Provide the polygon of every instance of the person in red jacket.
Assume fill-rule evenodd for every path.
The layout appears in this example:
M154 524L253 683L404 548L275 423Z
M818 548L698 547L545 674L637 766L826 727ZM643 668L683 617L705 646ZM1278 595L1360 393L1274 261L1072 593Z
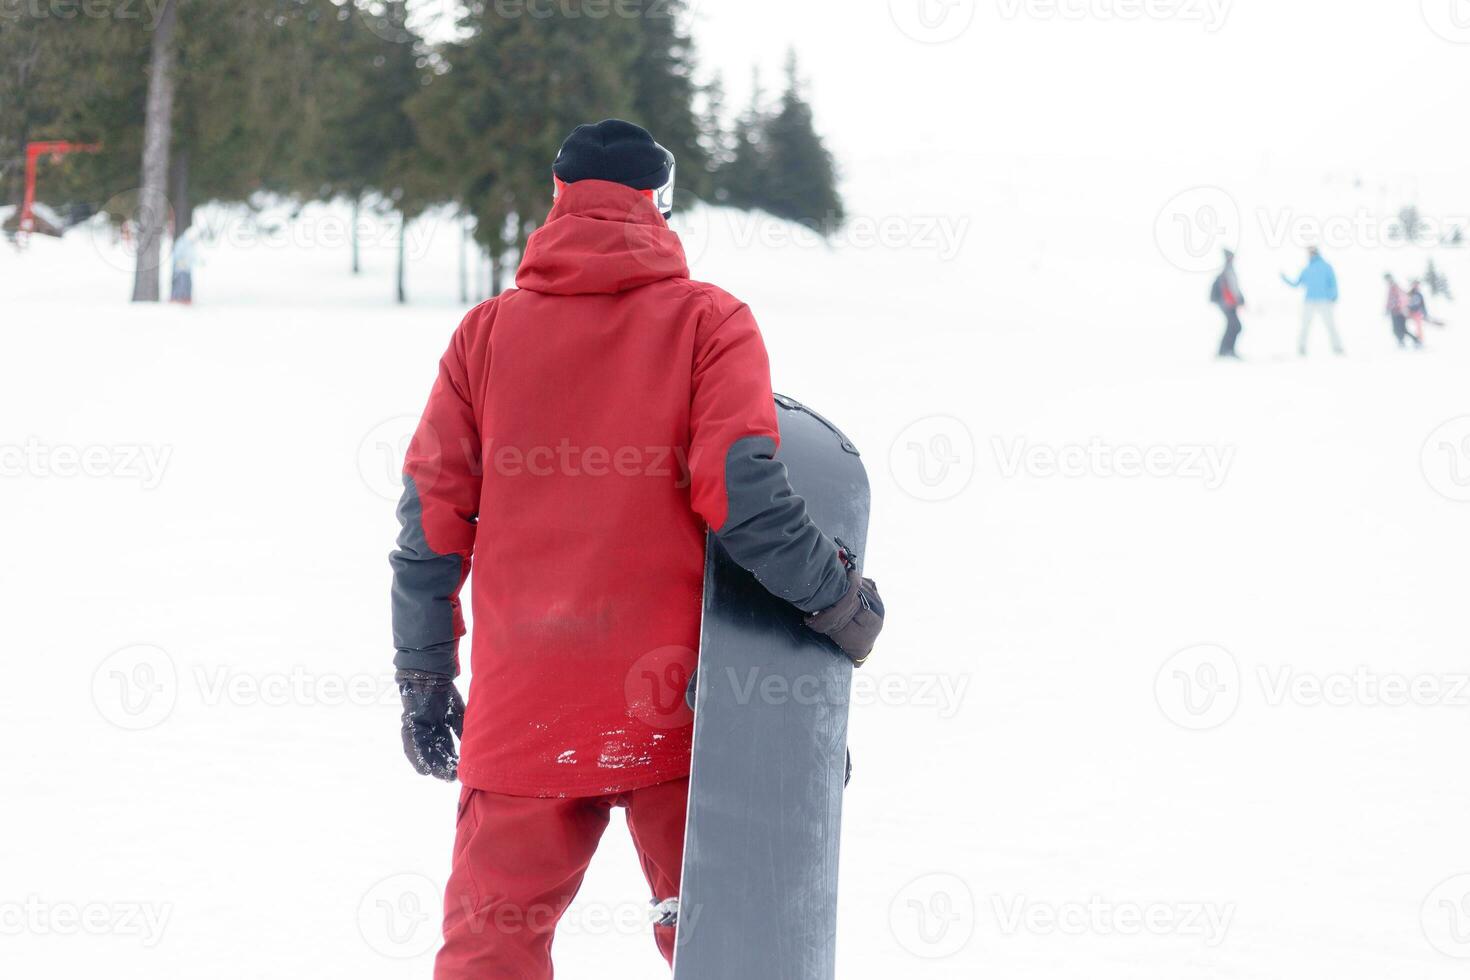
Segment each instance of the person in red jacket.
M1385 273L1384 277L1388 288L1388 294L1386 302L1386 312L1390 317L1393 334L1399 347L1404 348L1406 339L1415 341L1416 346L1422 346L1422 339L1409 331L1407 327L1410 301L1408 295L1396 282L1391 273Z
M811 521L782 466L766 350L750 308L716 286L691 280L680 241L665 223L672 207L675 160L646 130L618 119L576 128L553 164L555 202L545 223L530 237L512 289L470 311L453 335L405 461L398 547L391 557L396 677L403 698L403 748L417 772L463 783L436 978L551 978L550 946L557 922L575 894L614 806L623 807L655 903L678 897L693 723L683 692L698 654L706 528L770 591L792 603L858 663L867 658L882 624L882 599L833 540ZM459 594L473 563L471 681L467 706L454 687L464 626ZM655 925L656 944L672 960L674 929ZM665 688L648 698L649 676Z

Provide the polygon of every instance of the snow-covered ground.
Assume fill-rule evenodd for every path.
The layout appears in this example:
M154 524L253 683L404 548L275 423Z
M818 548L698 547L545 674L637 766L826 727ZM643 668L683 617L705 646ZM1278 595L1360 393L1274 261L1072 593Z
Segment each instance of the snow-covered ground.
M1418 273L1427 254L1355 238L1328 252L1343 282L1344 359L1294 357L1296 298L1275 275L1300 266L1300 250L1273 232L1289 200L1319 219L1399 206L1375 185L1208 175L1231 193L1169 201L1199 180L1085 192L1037 164L968 187L969 198L857 216L856 231L829 249L776 222L709 210L683 218L696 271L749 300L765 328L777 385L838 421L866 453L875 495L868 565L884 589L891 625L859 685L851 735L856 768L844 821L839 977L857 978L1446 978L1463 976L1470 943L1469 817L1466 590L1470 539L1470 323L1445 302L1425 353L1396 351L1380 311L1381 272ZM369 231L363 276L349 277L343 211L317 207L271 229L210 209L194 308L130 306L127 252L95 228L0 254L0 457L8 559L0 565L8 637L1 688L0 973L8 977L427 977L452 836L455 789L415 776L400 756L386 598L398 456L459 314L456 225L434 217L412 227L408 308L391 305L392 227ZM644 923L645 887L621 822L615 822L554 948L560 977L657 977L663 972ZM1210 278L1171 230L1179 208L1207 234L1216 204L1242 213L1241 268L1249 300L1241 364L1213 361L1220 316L1204 302ZM1470 290L1466 253L1434 252L1454 284Z

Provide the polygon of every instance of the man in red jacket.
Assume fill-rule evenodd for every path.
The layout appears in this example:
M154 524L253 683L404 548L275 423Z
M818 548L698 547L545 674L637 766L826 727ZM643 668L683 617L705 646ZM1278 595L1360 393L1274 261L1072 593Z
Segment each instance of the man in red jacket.
M525 250L514 289L471 310L453 336L405 462L398 545L393 555L393 621L406 753L418 772L463 783L437 979L551 978L550 948L555 925L574 896L614 806L623 806L655 902L678 897L693 726L682 692L697 659L706 528L773 593L791 602L857 662L865 661L882 626L883 603L834 542L812 523L777 457L778 435L766 351L749 307L714 286L690 280L681 244L665 222L672 206L674 159L644 129L609 119L574 130L554 162L555 205ZM467 709L454 686L463 624L458 595L474 561L472 679ZM671 960L673 927L657 926L654 938ZM648 695L650 675L667 689Z

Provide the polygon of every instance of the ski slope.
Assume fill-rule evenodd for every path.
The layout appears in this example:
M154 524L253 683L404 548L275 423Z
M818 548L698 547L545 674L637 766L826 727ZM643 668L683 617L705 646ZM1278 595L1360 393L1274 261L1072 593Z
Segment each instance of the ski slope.
M1345 288L1339 319L1349 356L1295 358L1296 297L1276 277L1300 267L1299 249L1246 237L1239 259L1248 300L1240 364L1213 361L1221 317L1204 303L1210 274L1177 269L1155 239L1155 216L1177 183L1122 185L1102 201L1024 168L927 218L858 216L894 234L821 246L787 225L711 209L680 217L696 272L750 301L766 333L777 387L834 418L865 452L875 492L867 568L882 584L891 624L859 684L851 731L855 769L844 824L839 976L845 979L1460 978L1470 944L1470 787L1464 775L1467 563L1470 559L1470 322L1448 303L1424 353L1395 351L1379 305L1381 272L1422 270L1421 252L1367 247L1329 250ZM7 977L426 978L453 833L456 789L415 776L401 757L386 602L398 458L464 305L457 298L458 226L438 215L412 226L407 308L391 305L392 225L368 230L362 277L349 276L343 210L313 206L293 221L206 208L195 308L130 306L127 249L96 227L0 254L0 443L9 559L0 568L9 634L0 744L0 962ZM554 948L559 977L664 976L644 920L646 890L622 822L616 818ZM1282 207L1287 191L1244 179L1230 185L1241 208ZM1454 284L1470 289L1466 253L1435 252ZM1355 190L1329 187L1307 208L1352 210Z

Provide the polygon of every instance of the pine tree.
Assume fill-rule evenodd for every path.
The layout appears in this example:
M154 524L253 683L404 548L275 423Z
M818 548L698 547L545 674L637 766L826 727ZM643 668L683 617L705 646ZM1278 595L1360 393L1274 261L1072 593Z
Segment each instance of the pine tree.
M22 132L16 141L56 139L101 145L98 153L67 156L59 165L47 165L37 189L37 200L57 208L68 207L86 213L123 191L130 191L128 211L136 209L152 30L147 20L116 21L80 16L63 21L54 14L27 18L18 24L0 21L0 49L22 38L40 46L40 56L23 84L24 91L6 92L6 82L19 76L0 69L0 141L5 142L4 132ZM0 50L0 61L8 69L22 70L9 51ZM12 106L26 106L25 118L7 119Z
M703 105L698 117L701 136L701 145L705 153L710 179L711 194L717 193L720 170L730 164L734 157L734 138L725 121L726 97L723 79L718 73L702 90Z
M634 93L630 120L646 128L675 155L677 162L677 193L708 201L714 192L709 160L694 106L698 88L694 81L695 61L693 43L683 25L688 13L686 0L669 0L652 5L635 21L641 30L636 56L631 67Z
M729 161L716 172L717 201L742 210L759 208L765 178L766 160L764 137L767 119L761 82L758 69L752 72L752 95L747 109L735 122L730 135Z
M838 191L834 160L815 130L812 110L802 95L796 58L792 51L786 64L787 84L778 109L764 126L764 172L758 200L760 206L774 215L802 223L825 234L835 232L846 221L844 207Z
M1433 298L1441 296L1449 300L1454 300L1447 277L1437 266L1431 257L1424 275L1423 281Z
M389 2L355 16L338 17L323 25L313 46L316 65L310 102L314 110L313 130L297 144L307 149L296 168L296 183L306 198L343 198L352 203L352 272L358 272L357 221L364 200L374 194L382 205L402 205L415 215L431 204L454 197L451 191L436 184L418 149L416 130L407 108L425 85L428 64L421 45L408 34L406 6L401 2Z
M309 53L309 28L331 4L318 0L250 0L222 8L208 3L188 3L181 12L170 192L176 237L192 226L194 208L209 201L247 202L259 191L286 193L294 189L293 169L303 136L313 131L313 116L305 99L313 69Z
M167 195L175 235L189 227L194 207L208 201L247 202L258 191L285 193L309 191L300 175L303 163L315 159L317 146L328 144L312 99L321 74L312 53L313 32L320 23L357 22L350 12L327 0L243 0L224 6L193 0L176 0L177 20L174 31L174 101L171 124ZM90 71L70 79L70 100L56 128L70 138L101 144L101 153L68 163L66 185L53 182L47 192L98 206L123 191L125 196L114 202L116 218L135 220L135 210L124 192L138 186L149 56L154 32L148 23L79 18L69 26L77 57L86 59Z
M447 186L475 221L475 238L499 265L511 252L522 252L526 239L550 208L552 193L551 164L567 132L578 123L633 114L632 66L639 52L639 25L626 18L586 16L579 0L563 0L576 16L534 17L524 11L504 12L493 6L470 9L460 23L463 38L443 46L435 52L438 71L410 106L425 171Z
M1417 243L1425 231L1425 223L1417 207L1413 205L1402 207L1399 213L1399 225L1404 241L1410 244Z
M66 93L64 69L68 44L58 19L50 17L0 18L0 204L9 204L19 209L24 191L25 146L34 139L61 138L54 125L63 112Z

